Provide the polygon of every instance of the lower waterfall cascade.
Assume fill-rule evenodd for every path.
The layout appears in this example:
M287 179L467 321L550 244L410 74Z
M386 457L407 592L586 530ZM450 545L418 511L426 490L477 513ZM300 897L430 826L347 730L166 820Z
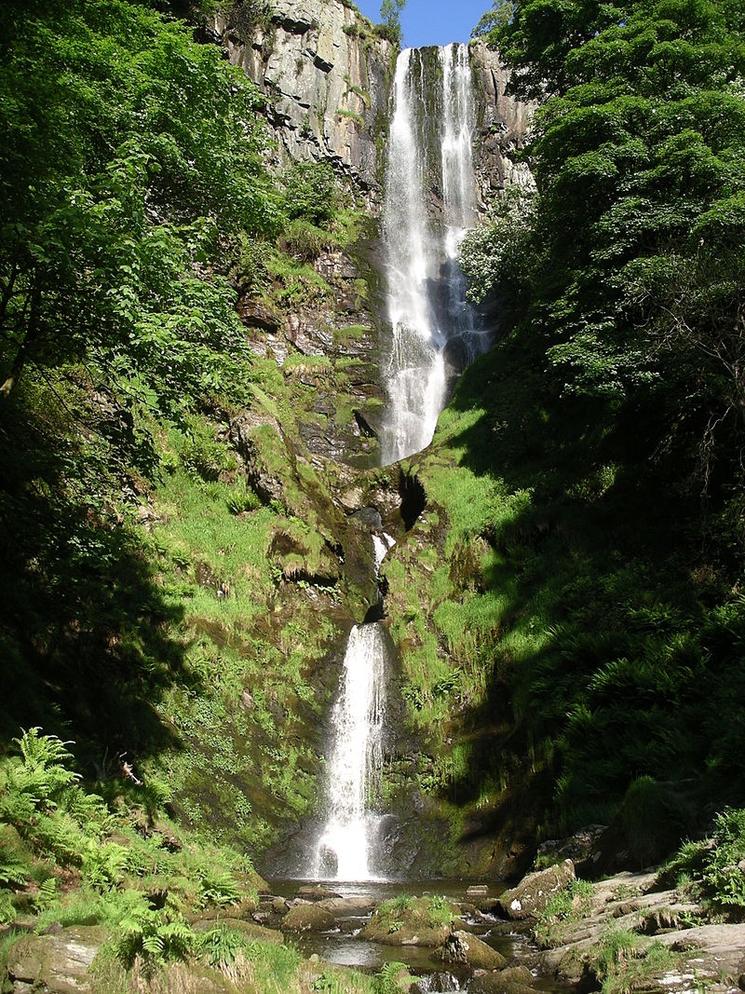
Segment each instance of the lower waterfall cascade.
M387 466L428 446L446 398L448 376L446 348L456 346L462 366L476 356L485 342L474 311L466 299L465 279L458 265L459 246L476 219L476 188L472 152L475 112L468 47L459 43L435 49L405 49L399 55L395 73L383 220L383 237L387 316L391 331L391 346L384 373L389 402L381 439L382 463ZM358 881L381 879L377 858L385 815L374 806L383 763L387 650L381 621L354 626L347 644L340 690L332 714L332 741L327 770L325 822L316 845L313 878ZM372 535L376 573L393 542L389 535ZM429 193L434 176L441 194L439 210ZM433 68L438 86L428 88L426 70Z

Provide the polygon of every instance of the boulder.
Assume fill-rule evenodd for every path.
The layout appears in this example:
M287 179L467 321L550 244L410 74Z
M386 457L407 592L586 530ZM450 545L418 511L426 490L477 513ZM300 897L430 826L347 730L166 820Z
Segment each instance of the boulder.
M343 916L360 915L364 915L369 913L375 908L375 901L371 898L360 895L356 896L328 898L318 902L318 907L322 908L337 917Z
M421 946L434 948L441 946L448 936L450 927L446 925L432 927L413 924L405 924L393 931L381 922L376 922L374 918L370 923L361 930L359 937L366 941L378 942L382 944L396 946Z
M449 963L464 964L474 969L493 970L499 970L506 966L506 961L505 957L482 940L462 930L456 930L449 934L440 954L442 960Z
M534 979L530 971L525 967L514 967L496 971L477 971L469 984L469 994L536 994L533 984Z
M310 885L304 885L298 888L297 896L306 901L319 901L334 899L340 899L341 895L332 891L320 884L312 884Z
M446 992L456 992L461 990L460 982L456 977L448 973L441 972L432 974L414 983L409 989L409 994L429 994L433 991L442 992L442 994L446 994Z
M335 920L331 913L315 904L301 903L293 906L285 917L282 923L282 929L286 931L298 932L311 931L328 931L334 928Z
M283 943L283 935L277 930L267 928L255 922L237 918L224 917L216 920L203 919L194 923L192 927L196 932L209 932L216 928L222 928L239 932L248 938L279 944Z
M571 860L567 859L557 865L528 874L516 887L503 893L500 897L498 903L502 913L512 920L536 919L545 908L553 895L562 890L575 879L574 865Z
M23 937L10 950L7 965L7 974L18 990L33 989L43 991L47 994L89 994L93 989L89 968L107 937L107 931L97 926L78 926L43 935L31 935Z

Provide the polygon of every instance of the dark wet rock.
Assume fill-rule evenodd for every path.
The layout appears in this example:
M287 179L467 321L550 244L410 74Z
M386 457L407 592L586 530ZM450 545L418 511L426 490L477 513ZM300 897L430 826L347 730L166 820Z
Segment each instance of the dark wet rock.
M498 903L503 913L509 918L515 920L535 919L545 908L553 895L567 886L575 877L574 864L568 859L555 866L528 874L517 886L501 895Z
M499 952L477 937L462 930L456 930L449 934L440 955L444 962L456 964L463 964L475 969L495 970L500 969L506 965L506 960Z
M535 861L537 866L544 867L550 864L557 864L566 859L571 859L575 866L576 871L580 874L589 872L600 857L599 843L608 826L598 825L590 825L578 830L570 837L545 841L538 847Z
M240 301L237 308L240 318L248 327L270 332L276 332L280 326L280 318L266 303L249 298Z
M334 928L335 924L334 916L316 904L299 903L293 906L283 920L281 928L285 931L296 932L315 931L319 932L328 931Z

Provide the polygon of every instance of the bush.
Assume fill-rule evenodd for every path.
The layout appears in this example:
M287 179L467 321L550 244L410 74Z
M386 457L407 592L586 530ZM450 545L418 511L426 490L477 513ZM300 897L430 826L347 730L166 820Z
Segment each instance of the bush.
M337 199L335 176L331 166L313 162L295 163L285 174L285 210L290 220L303 219L315 225L320 225L333 219Z
M715 907L741 918L745 907L745 874L741 868L745 855L745 809L730 808L717 815L711 834L705 840L685 842L666 866L665 876L672 877L677 883L690 881L697 892Z

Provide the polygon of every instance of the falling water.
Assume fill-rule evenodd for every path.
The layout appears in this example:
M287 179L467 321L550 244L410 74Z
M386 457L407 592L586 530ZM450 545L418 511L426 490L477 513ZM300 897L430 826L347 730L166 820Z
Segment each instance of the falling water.
M446 345L459 341L462 361L469 361L478 353L482 339L472 307L465 301L465 281L457 261L459 246L476 217L476 193L472 149L475 114L468 46L454 44L434 50L404 50L399 55L395 73L383 225L388 317L392 330L392 343L385 376L390 406L381 444L384 465L423 449L430 441L447 395ZM437 71L437 86L427 86L432 67ZM442 211L436 211L437 190L441 193Z
M383 725L385 710L385 676L386 648L382 627L378 622L353 627L348 642L344 662L343 686L333 711L334 740L329 765L328 818L317 848L315 877L354 881L370 880L375 874L371 862L381 818L373 810L370 802L380 776L383 757Z
M475 316L465 298L465 282L457 262L459 246L476 215L476 195L472 155L474 112L468 49L462 44L436 49L401 51L395 75L384 215L388 316L392 330L392 346L385 375L390 404L382 444L385 465L423 449L430 441L447 395L446 348L460 342L461 362L474 358L482 338ZM316 848L314 877L361 881L377 877L378 844L383 816L374 806L382 765L385 710L386 647L382 625L376 622L353 627L347 645L341 689L331 717L334 731L328 769L326 822ZM394 540L385 534L372 536L376 572ZM441 210L434 210L433 190L441 191ZM436 85L427 85L427 69L434 69Z

